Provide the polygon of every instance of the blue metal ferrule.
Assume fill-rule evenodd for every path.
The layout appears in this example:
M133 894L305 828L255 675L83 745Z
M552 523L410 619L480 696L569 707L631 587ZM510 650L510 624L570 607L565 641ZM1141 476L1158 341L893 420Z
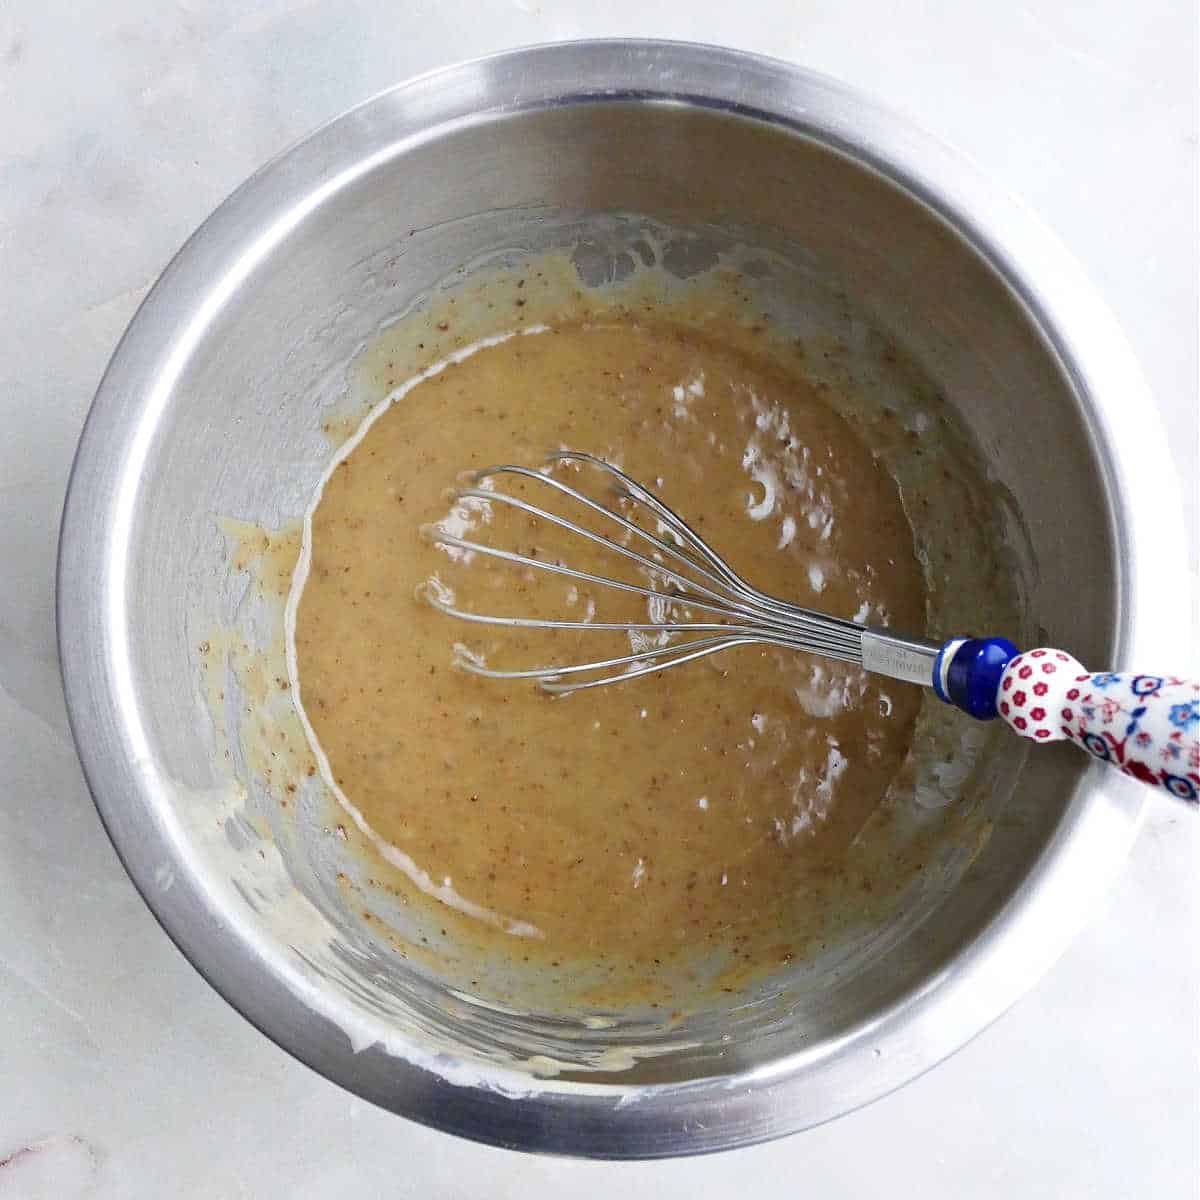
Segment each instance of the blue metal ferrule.
M1007 664L1020 652L1010 640L1002 638L957 638L944 643L935 660L933 674L933 688L939 697L979 720L989 720L998 717L997 698L1000 682Z

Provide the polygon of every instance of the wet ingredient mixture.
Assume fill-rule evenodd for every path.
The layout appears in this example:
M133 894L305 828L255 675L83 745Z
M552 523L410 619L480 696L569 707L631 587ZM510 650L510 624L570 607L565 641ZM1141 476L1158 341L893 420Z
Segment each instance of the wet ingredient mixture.
M515 632L456 623L417 600L428 580L465 608L573 620L648 620L645 602L430 545L418 535L423 523L449 521L457 532L529 553L566 558L581 570L614 574L612 557L487 503L449 507L445 492L459 471L508 461L537 467L550 447L568 446L606 457L654 488L756 587L828 613L919 632L925 624L925 590L897 486L846 422L820 400L804 379L710 332L627 319L561 326L488 345L418 382L378 417L333 468L311 519L311 560L293 631L300 700L335 790L423 904L446 907L496 942L568 970L574 961L615 980L690 960L773 966L794 953L792 933L887 790L909 747L920 691L826 659L746 646L666 673L557 699L529 684L483 680L453 668L455 642L499 667L529 667L619 654L642 648L626 634Z

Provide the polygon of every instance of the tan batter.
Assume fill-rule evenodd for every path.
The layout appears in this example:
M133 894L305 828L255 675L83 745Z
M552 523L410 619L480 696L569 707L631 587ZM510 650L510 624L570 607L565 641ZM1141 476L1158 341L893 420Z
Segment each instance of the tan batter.
M790 928L883 796L908 749L920 691L807 655L746 647L660 675L555 700L528 684L479 679L452 668L453 644L460 641L498 667L527 667L630 652L628 636L595 633L520 635L457 623L417 601L418 585L432 577L465 608L578 620L646 619L645 604L512 567L462 562L418 536L422 524L447 519L446 489L461 470L509 461L537 467L548 449L566 445L606 457L651 486L761 589L837 615L918 632L924 627L925 589L897 487L856 435L802 380L713 337L661 323L570 325L485 348L416 386L382 415L329 479L312 520L311 571L298 608L295 642L302 703L340 790L434 905L448 902L498 938L552 963L601 962L613 976L715 949L743 964L775 964L791 955ZM623 574L603 553L506 513L458 506L449 523L475 539L569 561L581 569Z

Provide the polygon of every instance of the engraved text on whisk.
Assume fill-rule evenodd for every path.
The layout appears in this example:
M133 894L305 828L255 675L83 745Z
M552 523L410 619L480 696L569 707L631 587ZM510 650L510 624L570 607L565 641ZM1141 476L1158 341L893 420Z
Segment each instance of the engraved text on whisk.
M866 670L900 680L925 686L931 686L933 668L939 649L939 644L920 639L900 637L881 630L864 630L861 639L863 666Z

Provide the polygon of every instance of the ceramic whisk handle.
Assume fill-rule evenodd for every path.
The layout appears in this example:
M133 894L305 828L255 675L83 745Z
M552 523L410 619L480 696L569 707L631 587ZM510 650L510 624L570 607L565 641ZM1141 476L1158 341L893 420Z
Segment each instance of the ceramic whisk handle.
M1129 776L1162 789L1185 801L1200 804L1200 682L1169 675L1091 673L1066 652L1042 647L1013 656L1002 671L995 701L1001 718L1017 733L1036 742L1068 740Z

